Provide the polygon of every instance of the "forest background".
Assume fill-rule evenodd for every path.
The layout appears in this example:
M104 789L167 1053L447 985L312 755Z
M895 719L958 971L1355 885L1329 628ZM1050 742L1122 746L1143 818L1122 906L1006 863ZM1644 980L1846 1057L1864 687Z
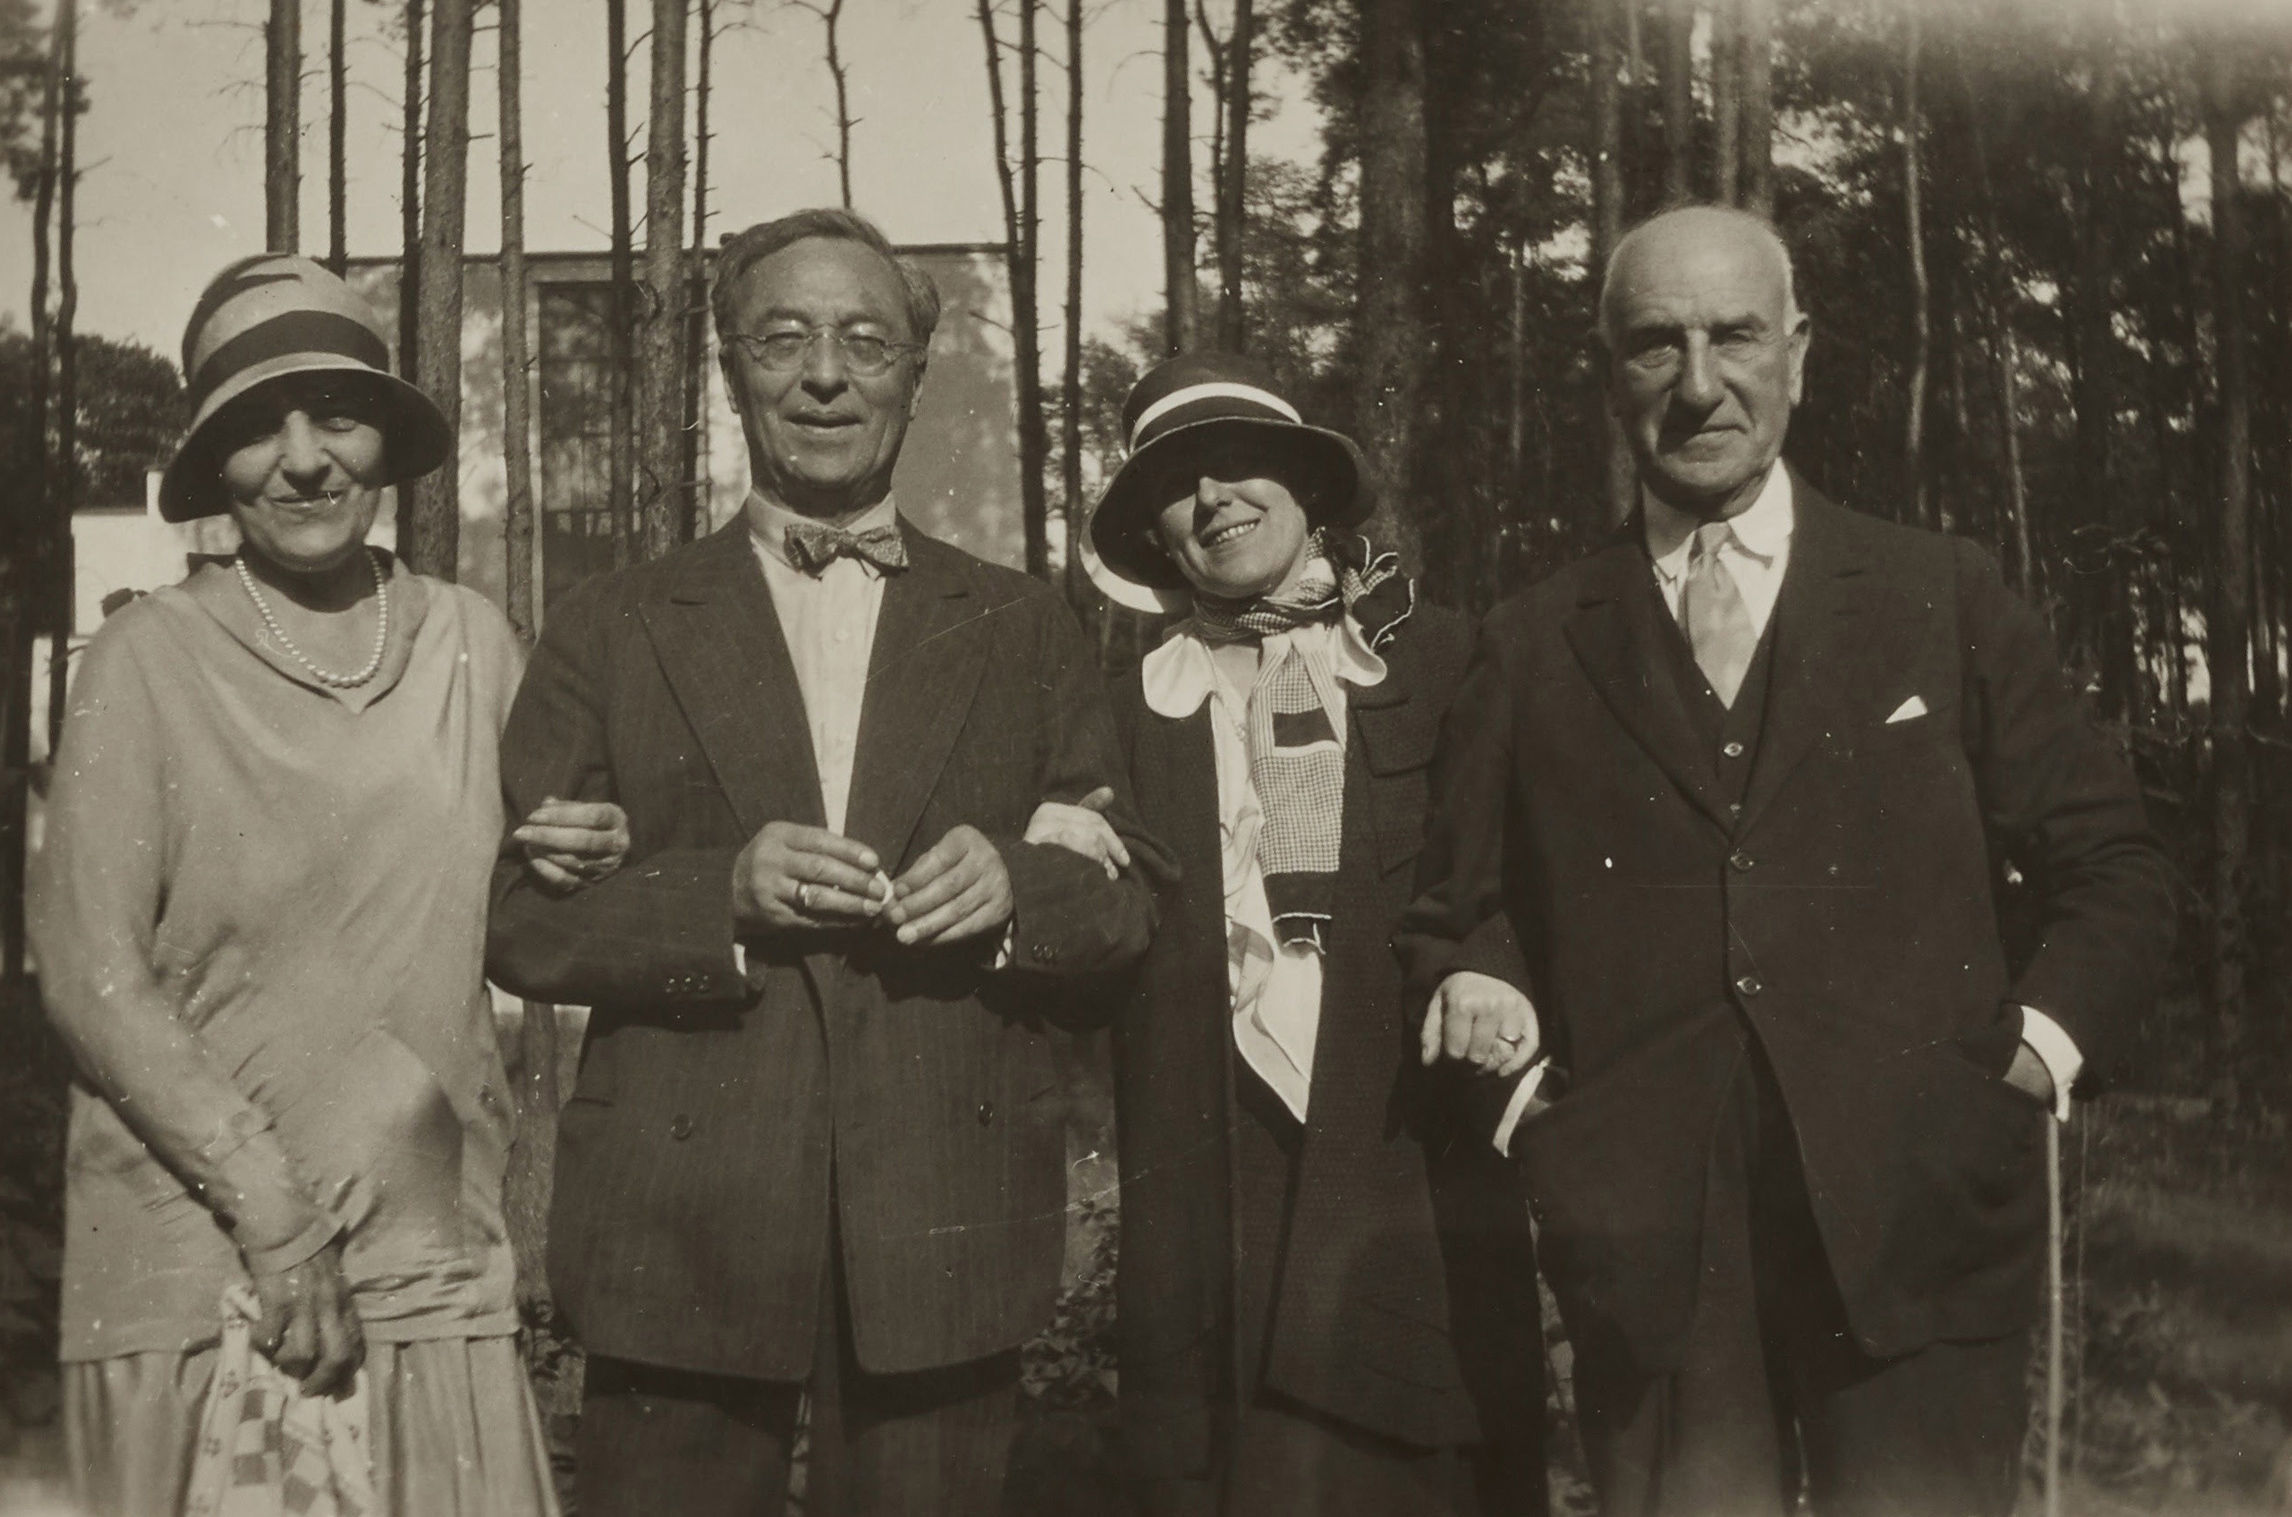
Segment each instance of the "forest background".
M1008 275L1024 568L1061 581L1114 669L1138 657L1154 625L1101 600L1067 547L1120 453L1119 403L1131 379L1165 353L1220 344L1264 357L1318 420L1362 440L1378 493L1375 533L1400 549L1434 598L1476 613L1596 542L1631 498L1630 468L1601 406L1590 337L1596 271L1625 226L1668 203L1715 199L1772 214L1792 248L1815 343L1786 454L1823 491L1863 510L1977 539L2049 619L2090 710L2134 762L2180 879L2181 935L2172 986L2070 1138L2073 1362L2066 1459L2090 1509L2283 1510L2292 1420L2292 971L2292 112L2292 3L2242 0L926 0L935 19L964 18L987 91L987 192ZM63 617L72 506L162 459L181 421L179 376L148 344L78 330L75 255L78 123L106 102L75 56L80 6L132 13L136 0L0 0L0 148L31 222L28 322L0 331L0 484L0 1038L0 1435L36 1447L51 1425L58 1064L19 947L33 687L69 673L32 664L33 639ZM501 277L519 287L525 235L520 39L572 0L248 0L265 123L263 245L348 257L347 37L363 26L394 51L398 182L354 191L391 200L410 286L399 338L406 371L438 396L460 395L460 253L498 213ZM604 202L587 209L614 264L613 507L622 562L662 552L697 527L690 425L707 356L700 264L725 211L710 200L714 48L761 13L814 59L833 99L819 144L841 199L896 99L854 108L855 20L888 0L580 0L605 17ZM1078 1193L1067 1307L1031 1363L1038 1418L1015 1500L1043 1510L1110 1498L1106 1271L1116 1245L1099 1049L1074 1057L1076 1155L1101 1182ZM1160 114L1160 170L1141 198L1161 252L1130 301L1083 298L1086 267L1141 257L1134 224L1108 248L1090 240L1091 122L1113 93ZM524 1081L519 1204L529 1267L557 1091L554 1018L525 1017L511 1053ZM449 487L428 485L402 507L399 544L418 569L452 572L460 516ZM507 610L529 636L537 611L514 552L534 501L511 450ZM1121 27L1150 41L1094 96L1076 59ZM522 436L529 334L504 329L507 426ZM498 64L491 115L472 119L471 56L481 29ZM536 1359L562 1373L535 1286ZM304 175L325 183L326 214L304 225ZM473 156L504 193L470 195Z

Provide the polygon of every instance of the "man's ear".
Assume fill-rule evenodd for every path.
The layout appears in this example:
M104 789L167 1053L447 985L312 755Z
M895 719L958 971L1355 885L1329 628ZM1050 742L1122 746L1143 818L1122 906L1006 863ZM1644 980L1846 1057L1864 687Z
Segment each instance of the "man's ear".
M717 354L719 370L724 383L728 404L734 415L744 419L743 392L736 379L733 364L734 350L728 347L720 347Z
M1811 319L1801 312L1794 328L1788 337L1789 401L1794 408L1800 403L1803 393L1803 377L1805 361L1811 342Z
M918 359L907 404L907 413L909 422L913 420L919 408L923 382L927 372L928 358Z

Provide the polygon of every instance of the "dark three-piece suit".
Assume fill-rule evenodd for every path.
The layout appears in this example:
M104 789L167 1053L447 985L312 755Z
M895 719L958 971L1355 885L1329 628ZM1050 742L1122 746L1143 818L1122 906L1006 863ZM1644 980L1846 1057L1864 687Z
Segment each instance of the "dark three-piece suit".
M555 1297L591 1355L591 1414L602 1375L631 1394L629 1449L678 1416L696 1419L687 1450L653 1448L654 1467L626 1471L630 1510L747 1510L738 1487L785 1471L787 1426L744 1455L745 1428L793 1418L795 1388L812 1379L815 1451L821 1444L822 1374L878 1388L873 1428L926 1408L1009 1396L1018 1344L1050 1319L1065 1232L1063 1103L1046 1028L1065 978L1121 967L1147 946L1154 915L1149 886L1070 852L1020 841L1035 806L1114 786L1116 824L1130 831L1127 781L1091 650L1051 589L902 527L912 566L885 579L844 832L875 850L893 877L959 823L986 833L1006 863L1016 904L1006 968L995 968L996 938L926 950L899 947L887 927L743 938L745 974L736 960L731 878L738 853L768 821L822 825L822 795L794 668L744 521L723 530L652 563L584 585L554 608L504 736L503 779L515 815L549 795L618 801L630 818L628 862L605 883L565 896L540 888L506 855L496 881L489 974L521 995L594 1007L580 1078L562 1119L549 1250ZM970 1510L990 1502L1001 1470L990 1430L984 1469L943 1473L963 1460L960 1418L889 1449L856 1507ZM617 1454L584 1428L584 1507L607 1481Z
M1547 1046L1574 1084L1513 1137L1539 1224L1540 1257L1577 1349L1579 1410L1609 1512L1762 1510L1724 1446L1704 1464L1699 1495L1679 1447L1681 1377L1740 1375L1736 1454L1764 1438L1809 1479L1818 1512L1966 1513L2010 1508L2023 1418L2021 1349L2037 1303L2045 1208L2039 1105L2003 1082L2026 1004L2065 1028L2093 1067L2107 1068L2126 1021L2153 992L2174 920L2165 875L2130 774L2079 712L2041 622L1971 545L1844 511L1797 481L1796 533L1767 634L1732 708L1713 697L1659 593L1639 524L1491 614L1448 725L1419 898L1401 942L1414 986L1427 992L1458 969L1499 975L1531 994ZM1998 920L2007 864L2019 869L2040 930L2010 959Z

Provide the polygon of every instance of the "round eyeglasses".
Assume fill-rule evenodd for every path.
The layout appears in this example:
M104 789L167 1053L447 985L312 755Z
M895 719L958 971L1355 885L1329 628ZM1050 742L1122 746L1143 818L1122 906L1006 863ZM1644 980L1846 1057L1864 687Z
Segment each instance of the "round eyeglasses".
M725 340L739 347L752 361L768 371L787 372L803 366L814 342L824 338L836 348L846 368L860 377L878 377L888 372L902 357L924 350L925 344L895 340L868 333L850 331L824 325L808 328L787 328L760 334L727 334Z

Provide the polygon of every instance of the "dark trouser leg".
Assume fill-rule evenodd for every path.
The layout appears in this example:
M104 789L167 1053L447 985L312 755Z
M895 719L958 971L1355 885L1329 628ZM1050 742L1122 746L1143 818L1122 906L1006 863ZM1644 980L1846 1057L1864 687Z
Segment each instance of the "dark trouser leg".
M902 1517L909 1513L945 1517L996 1517L1001 1512L1005 1473L1015 1422L1020 1363L1017 1350L947 1367L902 1374L868 1374L858 1365L839 1249L823 1286L832 1295L819 1315L823 1329L814 1360L810 1456L806 1497L806 1517Z
M684 1517L779 1517L787 1492L789 1451L800 1387L793 1383L769 1382L670 1370L601 1357L590 1358L576 1448L578 1505L583 1517L654 1517L669 1511Z
M1778 1426L1767 1345L1761 1336L1753 1255L1751 1179L1757 1152L1759 1101L1750 1058L1745 1057L1718 1125L1708 1171L1701 1248L1701 1280L1679 1368L1652 1377L1609 1354L1578 1352L1575 1383L1580 1424L1603 1512L1612 1517L1775 1517L1785 1511Z
M2014 1507L2027 1414L2028 1332L1979 1343L1938 1343L1892 1360L1871 1359L1855 1343L1811 1211L1801 1166L1778 1090L1761 1070L1762 1158L1754 1203L1762 1308L1778 1361L1788 1364L1788 1389L1812 1510L1821 1517L2002 1517Z

